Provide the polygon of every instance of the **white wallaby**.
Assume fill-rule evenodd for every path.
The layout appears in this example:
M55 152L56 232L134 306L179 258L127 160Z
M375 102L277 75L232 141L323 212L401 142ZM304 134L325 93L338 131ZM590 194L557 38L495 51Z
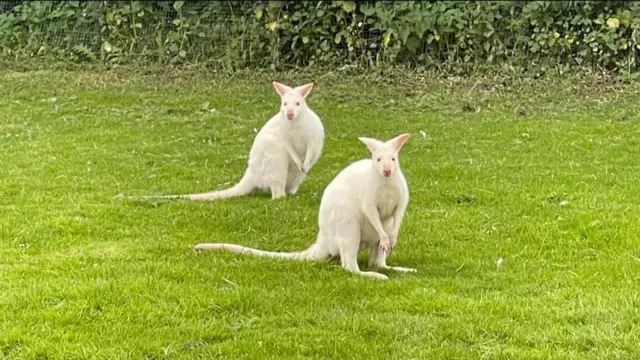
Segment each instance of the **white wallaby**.
M255 138L249 154L248 167L242 179L235 185L227 189L197 194L179 195L149 196L145 198L183 198L193 200L214 200L247 195L259 190L266 190L270 192L273 199L295 194L308 173L321 157L324 141L324 128L319 116L306 104L306 99L313 87L313 82L294 88L272 81L273 86L281 98L281 107L279 112L266 122Z
M402 134L386 142L360 136L359 140L366 144L372 155L372 159L365 159L354 162L341 171L326 188L323 194L319 211L319 232L315 243L305 250L296 252L274 252L255 249L233 244L219 243L209 243L199 244L194 247L200 250L223 249L233 252L277 258L303 260L321 260L339 256L343 267L349 271L364 276L387 280L388 276L372 271L361 271L357 262L357 253L363 249L370 249L369 267L374 267L405 272L417 272L410 268L387 266L386 261L388 253L395 249L400 228L409 200L408 186L399 164L398 153L409 138L409 134Z

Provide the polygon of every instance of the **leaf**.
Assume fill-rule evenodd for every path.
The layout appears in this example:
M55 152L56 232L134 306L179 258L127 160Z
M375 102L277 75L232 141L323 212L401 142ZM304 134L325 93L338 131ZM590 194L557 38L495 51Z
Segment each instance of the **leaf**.
M616 18L609 18L607 21L607 26L610 28L618 28L620 24L619 20Z
M360 6L360 12L366 16L370 16L374 14L375 12L375 7L364 3Z
M90 59L95 59L96 57L94 53L85 45L79 45L81 44L77 45L74 45L72 49L77 53L82 55Z
M277 22L271 22L271 24L270 22L268 26L270 30L271 32L272 30L272 32L276 30L277 26Z
M402 43L406 45L407 40L411 31L412 30L408 27L404 27L399 31L399 35Z
M108 51L108 53L112 51L112 45L107 41L106 40L103 44L103 48L107 53Z
M322 41L320 45L321 49L325 52L328 52L330 49L330 47L326 40L325 40L323 41Z
M168 48L170 52L175 53L179 51L179 48L177 44L174 43L170 45L169 48Z
M281 6L281 1L268 1L268 7L273 9L280 8Z
M178 54L180 57L185 58L186 56L186 51L184 50L180 50Z
M261 19L263 14L263 10L261 9L257 9L255 12L255 17L258 21L259 20Z
M184 5L184 1L175 1L173 5L173 6L176 11L180 11L180 10L183 6Z
M389 41L390 42L392 34L393 34L394 30L390 28L385 33L383 42L384 46L388 46Z
M625 10L621 12L618 17L621 25L628 25L630 21L631 17L631 13L629 10Z
M356 7L356 5L354 1L342 1L342 7L344 10L345 11L349 13L354 11Z
M417 53L420 47L420 40L414 35L410 36L409 36L406 42L406 46L408 50L409 50L413 53Z
M309 38L307 36L303 36L302 39L303 44L305 44L309 43Z

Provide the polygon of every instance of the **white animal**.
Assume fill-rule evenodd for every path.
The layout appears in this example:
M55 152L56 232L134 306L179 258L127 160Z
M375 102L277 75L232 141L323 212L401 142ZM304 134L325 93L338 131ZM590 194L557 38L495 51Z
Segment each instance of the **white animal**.
M339 256L343 267L353 273L378 279L389 279L386 275L371 271L361 271L357 262L357 255L359 251L366 248L370 249L369 266L403 272L417 272L410 268L388 266L386 262L387 254L396 247L399 232L409 199L408 185L399 165L398 153L408 139L410 134L402 134L386 142L360 136L359 140L366 144L372 155L372 159L365 159L354 162L341 171L332 181L324 191L319 210L319 231L316 242L305 250L296 252L274 252L255 249L233 244L219 243L209 243L199 244L194 247L200 250L225 249L232 252L277 258L303 260L318 260Z
M281 98L281 105L280 112L267 121L255 138L249 154L248 166L243 177L237 184L230 188L222 190L196 194L178 195L151 196L145 198L184 198L192 200L214 200L247 195L259 190L269 190L273 199L295 194L308 173L321 157L324 141L324 128L319 116L306 104L306 99L313 87L312 83L293 88L283 84L273 81L272 84Z

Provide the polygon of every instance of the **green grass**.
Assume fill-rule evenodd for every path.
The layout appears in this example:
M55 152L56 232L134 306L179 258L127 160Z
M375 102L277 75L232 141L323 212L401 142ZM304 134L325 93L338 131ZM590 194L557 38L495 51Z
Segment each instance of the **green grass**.
M519 82L491 87L482 83L428 80L390 83L319 77L308 102L324 121L327 136L324 154L297 195L273 202L268 195L214 202L135 203L112 198L117 194L142 195L207 191L239 180L255 132L278 108L278 99L267 78L219 78L168 73L160 76L49 72L19 73L3 72L0 77L0 358L15 359L277 359L289 358L380 359L632 359L640 357L640 289L640 181L640 111L638 87L600 82ZM417 268L418 274L392 274L386 283L350 275L335 262L300 263L219 253L196 254L190 246L202 241L223 241L282 251L302 249L314 241L321 192L342 167L369 154L358 135L387 139L406 131L412 134L400 158L410 187L411 201L391 264ZM309 79L277 78L294 86Z

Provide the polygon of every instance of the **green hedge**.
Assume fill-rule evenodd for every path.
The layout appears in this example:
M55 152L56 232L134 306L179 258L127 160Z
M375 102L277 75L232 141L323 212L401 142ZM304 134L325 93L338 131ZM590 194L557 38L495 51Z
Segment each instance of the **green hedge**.
M351 65L370 67L401 65L443 68L465 72L487 64L506 64L527 68L555 68L572 69L590 67L631 73L638 69L640 29L640 2L604 1L441 1L429 2L407 1L389 2L317 1L74 1L3 1L0 10L0 56L6 60L19 60L29 57L55 58L64 60L115 63L142 62L205 63L221 68L279 68L309 66L325 67Z

